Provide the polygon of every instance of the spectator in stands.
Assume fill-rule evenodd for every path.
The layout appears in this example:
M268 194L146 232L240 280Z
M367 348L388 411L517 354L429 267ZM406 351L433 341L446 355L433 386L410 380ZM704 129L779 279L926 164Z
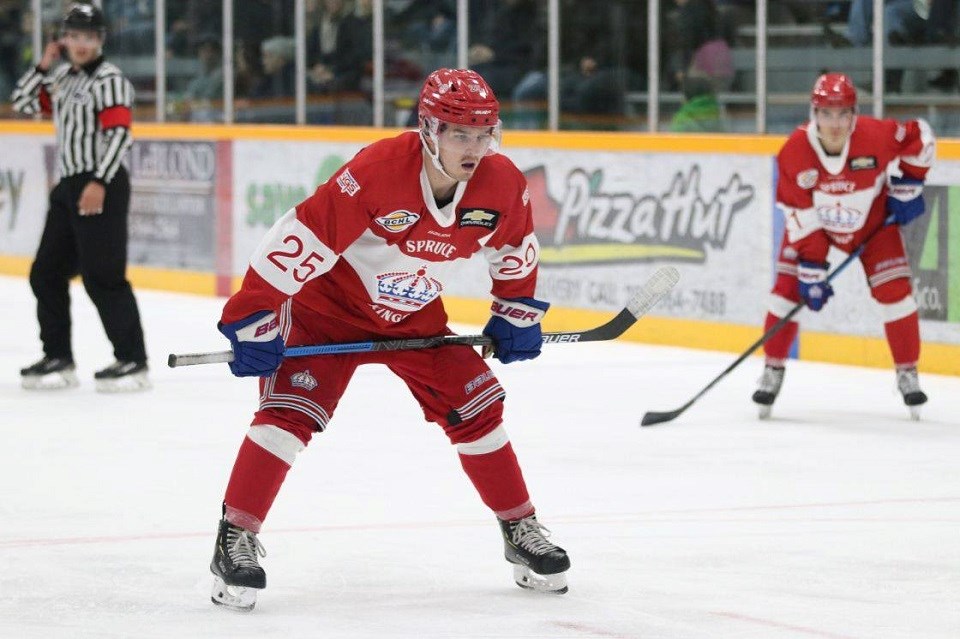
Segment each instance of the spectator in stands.
M670 126L670 132L689 133L721 132L725 130L722 115L722 110L710 79L702 76L697 72L691 72L684 76L682 89L684 101L678 112L673 116Z
M530 63L536 44L536 30L531 27L538 19L538 3L534 0L503 0L486 15L468 51L468 65L485 78L497 95L509 95L519 81L530 68Z
M563 113L582 115L606 115L623 114L625 92L639 87L645 67L645 48L642 44L646 34L645 8L636 3L611 0L600 7L575 0L568 0L561 6L561 37L560 108ZM516 113L515 128L541 128L545 122L543 117L547 97L546 52L544 46L535 59L534 69L524 76L512 93Z
M0 96L9 96L13 89L16 80L26 68L21 68L21 54L22 36L21 27L22 21L21 12L25 11L18 0L1 0L0 5Z
M713 0L676 0L677 7L668 20L668 47L667 63L670 76L670 88L675 90L682 88L685 75L691 70L710 81L715 91L728 90L732 84L734 72L730 45L724 38L717 8Z
M926 2L915 3L915 0L885 0L883 22L886 41L892 45L916 44L923 41L926 24ZM873 0L852 0L847 23L847 39L855 46L870 46L872 42ZM924 16L917 12L918 7L924 11Z
M222 101L224 82L222 60L222 47L219 37L210 34L200 36L197 48L197 57L200 64L200 74L191 79L180 99L171 102L174 113L182 119L193 121L215 121L221 119L214 114L213 102Z
M295 93L295 66L294 62L295 48L295 42L292 37L282 36L275 36L261 42L261 62L264 74L253 90L250 97L255 98L292 97Z
M308 71L316 84L327 84L332 78L333 74L331 68L336 56L339 30L341 23L350 13L344 0L322 0L321 6L309 12L307 17L308 31L306 37L306 51Z
M960 0L932 0L929 11L927 35L928 43L936 45L945 45L955 47L960 39L957 32L957 11L960 6ZM927 82L930 86L946 91L960 88L960 72L955 68L950 69L942 69L938 75Z
M422 66L428 69L451 66L456 50L456 7L453 0L422 0L411 4L391 16L391 24L406 24L405 37L406 43L419 50Z
M335 47L326 60L313 65L308 74L311 91L329 92L360 91L362 87L362 80L372 72L372 47L373 43L372 12L372 0L357 0L355 10L341 18L338 22L335 38Z

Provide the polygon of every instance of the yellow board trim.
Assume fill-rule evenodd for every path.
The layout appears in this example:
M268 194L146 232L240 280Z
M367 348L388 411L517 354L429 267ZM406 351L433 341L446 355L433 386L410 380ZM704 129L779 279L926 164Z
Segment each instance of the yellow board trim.
M600 263L607 263L638 259L675 258L690 259L702 259L705 254L700 250L662 245L614 244L586 244L555 247L541 247L540 261L544 264Z
M776 155L786 138L779 135L689 135L662 133L608 132L578 132L507 131L502 135L505 148L522 148L632 152L717 154ZM153 139L314 141L367 143L397 134L405 129L389 128L322 126L184 124L176 123L135 123L132 130L134 138ZM48 121L0 120L0 134L36 134L54 136L53 125ZM939 139L937 143L937 158L943 160L960 160L960 139Z

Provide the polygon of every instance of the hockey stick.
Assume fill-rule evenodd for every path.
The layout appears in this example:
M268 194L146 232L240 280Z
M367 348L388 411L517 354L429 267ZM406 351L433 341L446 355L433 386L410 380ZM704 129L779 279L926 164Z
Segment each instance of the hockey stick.
M673 266L659 268L654 274L615 317L601 326L580 331L543 332L543 344L572 343L613 340L620 336L664 297L679 280L679 273ZM296 346L285 348L284 357L423 349L451 345L483 346L492 345L492 339L484 335L446 335L419 338ZM233 351L222 351L207 353L183 354L169 354L168 365L172 367L214 363L227 363L233 361Z
M682 406L672 411L661 412L649 411L644 414L640 426L651 426L673 420L687 410L700 398L755 351L768 341L778 332L801 310L805 307L805 303L802 299L786 315L773 325L743 353L707 385ZM894 218L891 214L885 221L885 223L870 233L859 246L830 273L826 277L825 281L830 282L851 263L861 255L866 246L880 230L893 222Z

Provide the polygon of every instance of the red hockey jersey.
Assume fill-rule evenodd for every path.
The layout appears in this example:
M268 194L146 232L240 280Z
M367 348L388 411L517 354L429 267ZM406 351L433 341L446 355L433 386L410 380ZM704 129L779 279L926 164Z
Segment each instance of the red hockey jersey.
M221 321L236 321L260 310L279 311L281 304L293 295L295 312L298 303L376 336L404 337L441 334L448 320L441 300L452 265L479 252L487 258L494 296L506 298L534 295L539 254L525 178L511 161L498 153L483 157L470 181L458 183L452 202L438 210L424 170L419 134L410 132L366 146L313 194L277 221L252 255L241 289L226 302Z
M777 206L785 216L787 242L796 249L799 260L823 262L831 244L847 251L854 249L872 230L883 224L886 216L887 182L889 174L924 179L935 156L935 141L930 126L922 119L903 122L858 116L853 131L840 155L828 156L817 139L814 124L805 124L795 130L778 154Z

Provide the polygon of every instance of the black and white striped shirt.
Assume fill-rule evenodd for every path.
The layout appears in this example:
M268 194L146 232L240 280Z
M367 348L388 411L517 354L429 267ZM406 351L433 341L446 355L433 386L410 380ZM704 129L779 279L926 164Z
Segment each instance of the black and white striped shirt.
M130 128L134 89L116 65L103 61L102 57L78 69L73 69L69 63L44 73L33 67L20 78L12 95L14 110L26 114L52 114L55 123L58 148L58 170L61 178L82 173L93 173L93 179L105 184L109 183L119 168L126 152L132 143Z

